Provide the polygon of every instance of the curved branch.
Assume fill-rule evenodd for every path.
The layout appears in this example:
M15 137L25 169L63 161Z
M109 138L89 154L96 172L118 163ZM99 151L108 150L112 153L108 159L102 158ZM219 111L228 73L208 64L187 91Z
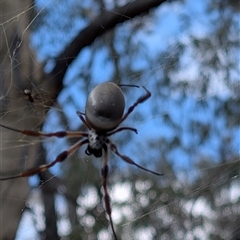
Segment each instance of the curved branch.
M52 80L62 81L63 78L66 72L68 67L76 57L83 48L92 44L96 38L102 36L106 31L110 30L120 23L130 20L135 17L144 13L147 13L150 9L158 6L167 0L136 0L125 5L121 7L118 7L109 11L104 11L76 36L66 49L56 59L56 64L50 75Z

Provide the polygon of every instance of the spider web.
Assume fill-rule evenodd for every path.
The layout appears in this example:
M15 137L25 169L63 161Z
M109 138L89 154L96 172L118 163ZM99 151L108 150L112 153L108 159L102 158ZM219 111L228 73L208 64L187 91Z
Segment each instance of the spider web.
M45 87L46 81L43 74L39 79L34 75L40 71L50 72L54 65L55 58L67 45L79 30L98 15L106 6L96 9L86 3L78 4L74 1L57 5L53 0L44 5L41 1L17 12L13 11L1 24L2 44L7 50L2 62L2 68L8 66L1 76L1 123L20 129L40 130L43 124L43 130L49 132L60 130L76 130L82 127L75 110L84 111L86 98L91 89L99 83L111 79L116 82L146 86L152 92L152 98L137 108L127 121L127 125L136 127L139 131L136 136L126 133L118 135L112 138L122 152L147 167L165 173L164 177L159 179L122 163L110 153L110 176L108 182L114 222L124 238L140 239L174 239L172 234L178 232L179 239L205 239L220 229L221 221L210 224L218 217L222 217L222 221L231 219L232 223L236 226L240 195L239 182L239 129L232 114L225 118L223 114L235 112L239 114L239 98L236 93L239 87L234 70L228 75L236 88L231 88L222 80L224 71L213 74L206 67L203 73L198 71L201 66L193 61L203 58L192 43L190 31L200 39L204 39L206 32L202 15L198 14L189 33L179 33L173 30L166 31L168 24L162 24L162 33L154 32L158 24L156 17L160 15L163 21L172 21L175 14L179 14L179 4L173 4L174 14L168 18L169 8L162 5L150 18L146 17L117 26L114 32L108 32L90 47L83 50L69 68L64 80L64 88L58 96L57 103L51 104L53 92ZM51 171L52 177L47 181L54 184L54 179L66 179L71 169L78 167L83 175L80 181L77 177L79 193L77 210L80 224L90 237L96 223L103 229L98 232L98 239L111 239L111 232L104 218L104 208L101 204L102 200L98 193L96 182L102 179L96 170L101 168L101 162L85 157L83 149L65 162L54 167ZM14 201L24 202L24 212L16 239L37 239L45 227L43 203L39 193L44 184L39 185L38 178L31 178L31 195L27 198L20 194ZM1 131L1 152L13 150L21 152L26 147L44 144L47 151L47 160L51 160L73 143L63 139L34 139ZM63 236L68 235L71 229L67 197L63 180L56 198L59 234ZM16 155L10 160L13 170L6 172L1 162L1 174L10 174L37 164L45 150L41 148L37 155L28 150L21 158ZM36 29L31 36L30 46L34 49L27 58L28 74L22 75L15 72L16 67L24 65L26 59L18 56L18 51L25 48L25 38L31 28ZM128 107L142 93L140 89L124 89ZM3 199L1 203L11 200L8 193L13 184L9 182L1 186ZM220 239L230 239L232 228L225 227L219 233ZM23 25L21 17L36 9L36 11L30 23ZM9 43L8 34L12 27L17 25L19 34ZM214 49L221 55L227 41ZM94 207L98 207L99 215L86 213ZM206 76L210 79L207 84L195 80ZM182 52L186 48L184 59L179 62L178 57ZM19 179L19 190L24 189L23 184ZM107 9L112 9L115 5L111 1ZM30 96L24 93L25 89L30 90ZM118 71L113 72L114 66L119 66ZM219 108L220 102L226 102L223 107ZM129 37L130 33L134 35L134 40ZM70 166L70 161L77 165ZM63 16L60 23L58 17ZM202 43L209 44L206 39ZM156 220L161 227L155 225ZM10 79L7 83L3 79ZM193 32L198 27L199 31ZM225 148L221 148L225 142Z

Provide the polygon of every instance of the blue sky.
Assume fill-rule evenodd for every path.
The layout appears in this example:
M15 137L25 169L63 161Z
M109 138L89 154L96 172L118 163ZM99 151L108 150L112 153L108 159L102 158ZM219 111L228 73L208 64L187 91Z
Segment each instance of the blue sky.
M213 86L213 92L201 97L208 101L209 107L206 109L198 105L201 96L191 95L182 102L178 100L181 96L174 92L170 92L168 100L159 97L158 101L162 103L157 112L151 113L150 108L151 100L138 107L146 115L145 119L137 124L130 118L127 123L137 125L139 134L132 139L137 143L141 142L141 137L145 139L155 139L168 136L169 140L175 136L171 127L165 124L162 117L168 114L178 123L181 122L181 127L184 134L180 136L183 143L183 148L177 148L168 154L170 161L174 162L176 169L187 167L192 167L194 154L190 155L185 150L194 145L200 155L201 152L214 158L218 161L220 148L220 140L222 137L233 136L233 150L239 153L240 140L239 135L239 128L230 130L223 132L226 127L224 116L220 116L217 122L213 113L217 103L214 99L214 96L229 96L229 93L221 84ZM188 44L189 32L196 36L202 37L208 35L208 18L205 14L205 1L192 1L188 0L183 8L178 2L170 5L166 4L159 7L156 11L157 18L149 22L147 30L139 31L134 38L135 43L142 42L150 56L154 56L158 51L173 47L175 43L180 40ZM53 30L52 34L46 33L46 29L42 28L36 34L32 36L33 46L38 48L39 59L43 60L47 57L57 55L77 32L89 23L77 16L77 11L70 14L76 14L74 21L69 22L68 15L69 7L76 1L70 0L68 8L63 4L56 5L55 1L49 1L45 6L45 1L37 1L38 7L53 12L47 19ZM68 118L68 126L73 130L78 128L81 123L76 114L76 110L84 111L85 104L88 92L86 93L79 75L79 69L85 69L87 63L91 60L92 48L88 47L82 51L74 62L69 68L64 80L65 87L59 96L58 102L63 106L65 114ZM111 61L105 61L109 54L107 48L103 47L96 51L91 69L92 87L100 83L111 79L113 72L113 65ZM139 57L134 63L134 69L146 68L146 73L144 78L138 79L131 76L125 79L125 83L131 83L136 81L140 84L146 84L146 87L154 92L153 84L158 78L158 70L161 66L150 68L144 59ZM189 121L193 119L202 123L209 123L213 125L211 138L198 148L198 136L189 129ZM17 239L32 239L35 234L33 229L34 225L30 228L29 216L25 214L19 230ZM44 127L44 131L61 130L66 127L61 125L57 111L53 111L49 114L48 121ZM66 148L68 143L64 139L57 142L57 145L46 145L49 150L48 154L48 158L52 160L59 152L56 150ZM186 63L190 65L186 72L179 72L177 76L185 76L186 74L195 78L198 74L196 65L190 64L192 60L190 56L186 56ZM188 13L191 23L190 30L185 32L180 32L179 28L182 24L179 20L179 16L184 13ZM131 143L123 149L124 153L132 154L136 150L136 146ZM116 36L121 35L123 31L127 31L126 26L118 26L116 32ZM53 67L53 62L49 61L46 67L46 72ZM51 171L55 174L59 174L59 166L55 166ZM59 18L59 14L62 16L61 21L62 26L55 26ZM136 90L129 100L133 100L138 93ZM41 44L44 37L45 45ZM67 32L62 32L62 29L67 29ZM93 15L98 13L93 10Z

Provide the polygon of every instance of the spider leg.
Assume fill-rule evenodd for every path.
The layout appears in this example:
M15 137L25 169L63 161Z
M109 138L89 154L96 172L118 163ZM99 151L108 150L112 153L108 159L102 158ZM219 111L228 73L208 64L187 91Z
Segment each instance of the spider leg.
M106 144L103 145L104 153L104 159L102 171L101 170L102 176L103 182L102 182L104 193L104 200L107 214L108 214L111 227L114 237L115 240L117 240L117 236L115 231L114 228L111 213L110 197L108 193L107 186L108 167L108 149L106 145Z
M79 111L76 112L80 119L86 127L90 130L91 130L91 128L89 124L88 124L83 116L84 114L85 116L85 114Z
M142 87L146 92L146 94L138 98L136 102L131 106L130 106L128 110L124 115L122 118L121 122L123 122L130 114L138 104L142 103L147 100L147 99L151 97L151 95L150 91L148 91L143 85Z
M126 84L120 84L117 86L122 87L134 87L139 88L139 86L138 85Z
M143 170L159 176L161 176L164 174L158 173L156 172L143 167L140 165L139 165L133 161L130 157L123 155L120 153L119 153L117 148L115 144L114 144L108 139L107 138L106 143L109 144L111 150L118 156L123 160L128 163L134 165L139 168Z
M28 177L34 175L38 173L43 172L55 165L55 164L59 162L63 162L67 157L73 153L83 145L88 143L88 139L86 139L82 141L79 141L67 150L59 154L53 161L48 164L44 164L39 166L39 167L28 170L14 176L0 178L0 180L6 180L18 178L24 177Z
M34 137L56 137L60 138L65 137L87 137L88 135L88 133L81 132L77 131L73 132L61 131L51 133L47 133L35 131L27 130L21 130L14 128L1 124L0 125L1 127L17 132L22 133L22 134Z
M130 127L121 127L119 128L118 128L115 130L108 133L107 134L106 136L110 136L118 132L120 132L124 130L129 130L135 132L137 135L137 132L138 134L137 129Z

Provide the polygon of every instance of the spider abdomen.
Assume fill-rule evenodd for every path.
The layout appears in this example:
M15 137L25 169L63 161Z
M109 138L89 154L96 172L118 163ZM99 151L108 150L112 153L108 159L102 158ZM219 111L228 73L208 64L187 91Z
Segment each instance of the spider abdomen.
M91 91L87 100L85 112L87 121L92 128L99 131L108 131L112 130L117 127L120 123L122 118L125 106L125 101L123 93L120 87L115 84L111 82L107 82L101 84L96 87Z

